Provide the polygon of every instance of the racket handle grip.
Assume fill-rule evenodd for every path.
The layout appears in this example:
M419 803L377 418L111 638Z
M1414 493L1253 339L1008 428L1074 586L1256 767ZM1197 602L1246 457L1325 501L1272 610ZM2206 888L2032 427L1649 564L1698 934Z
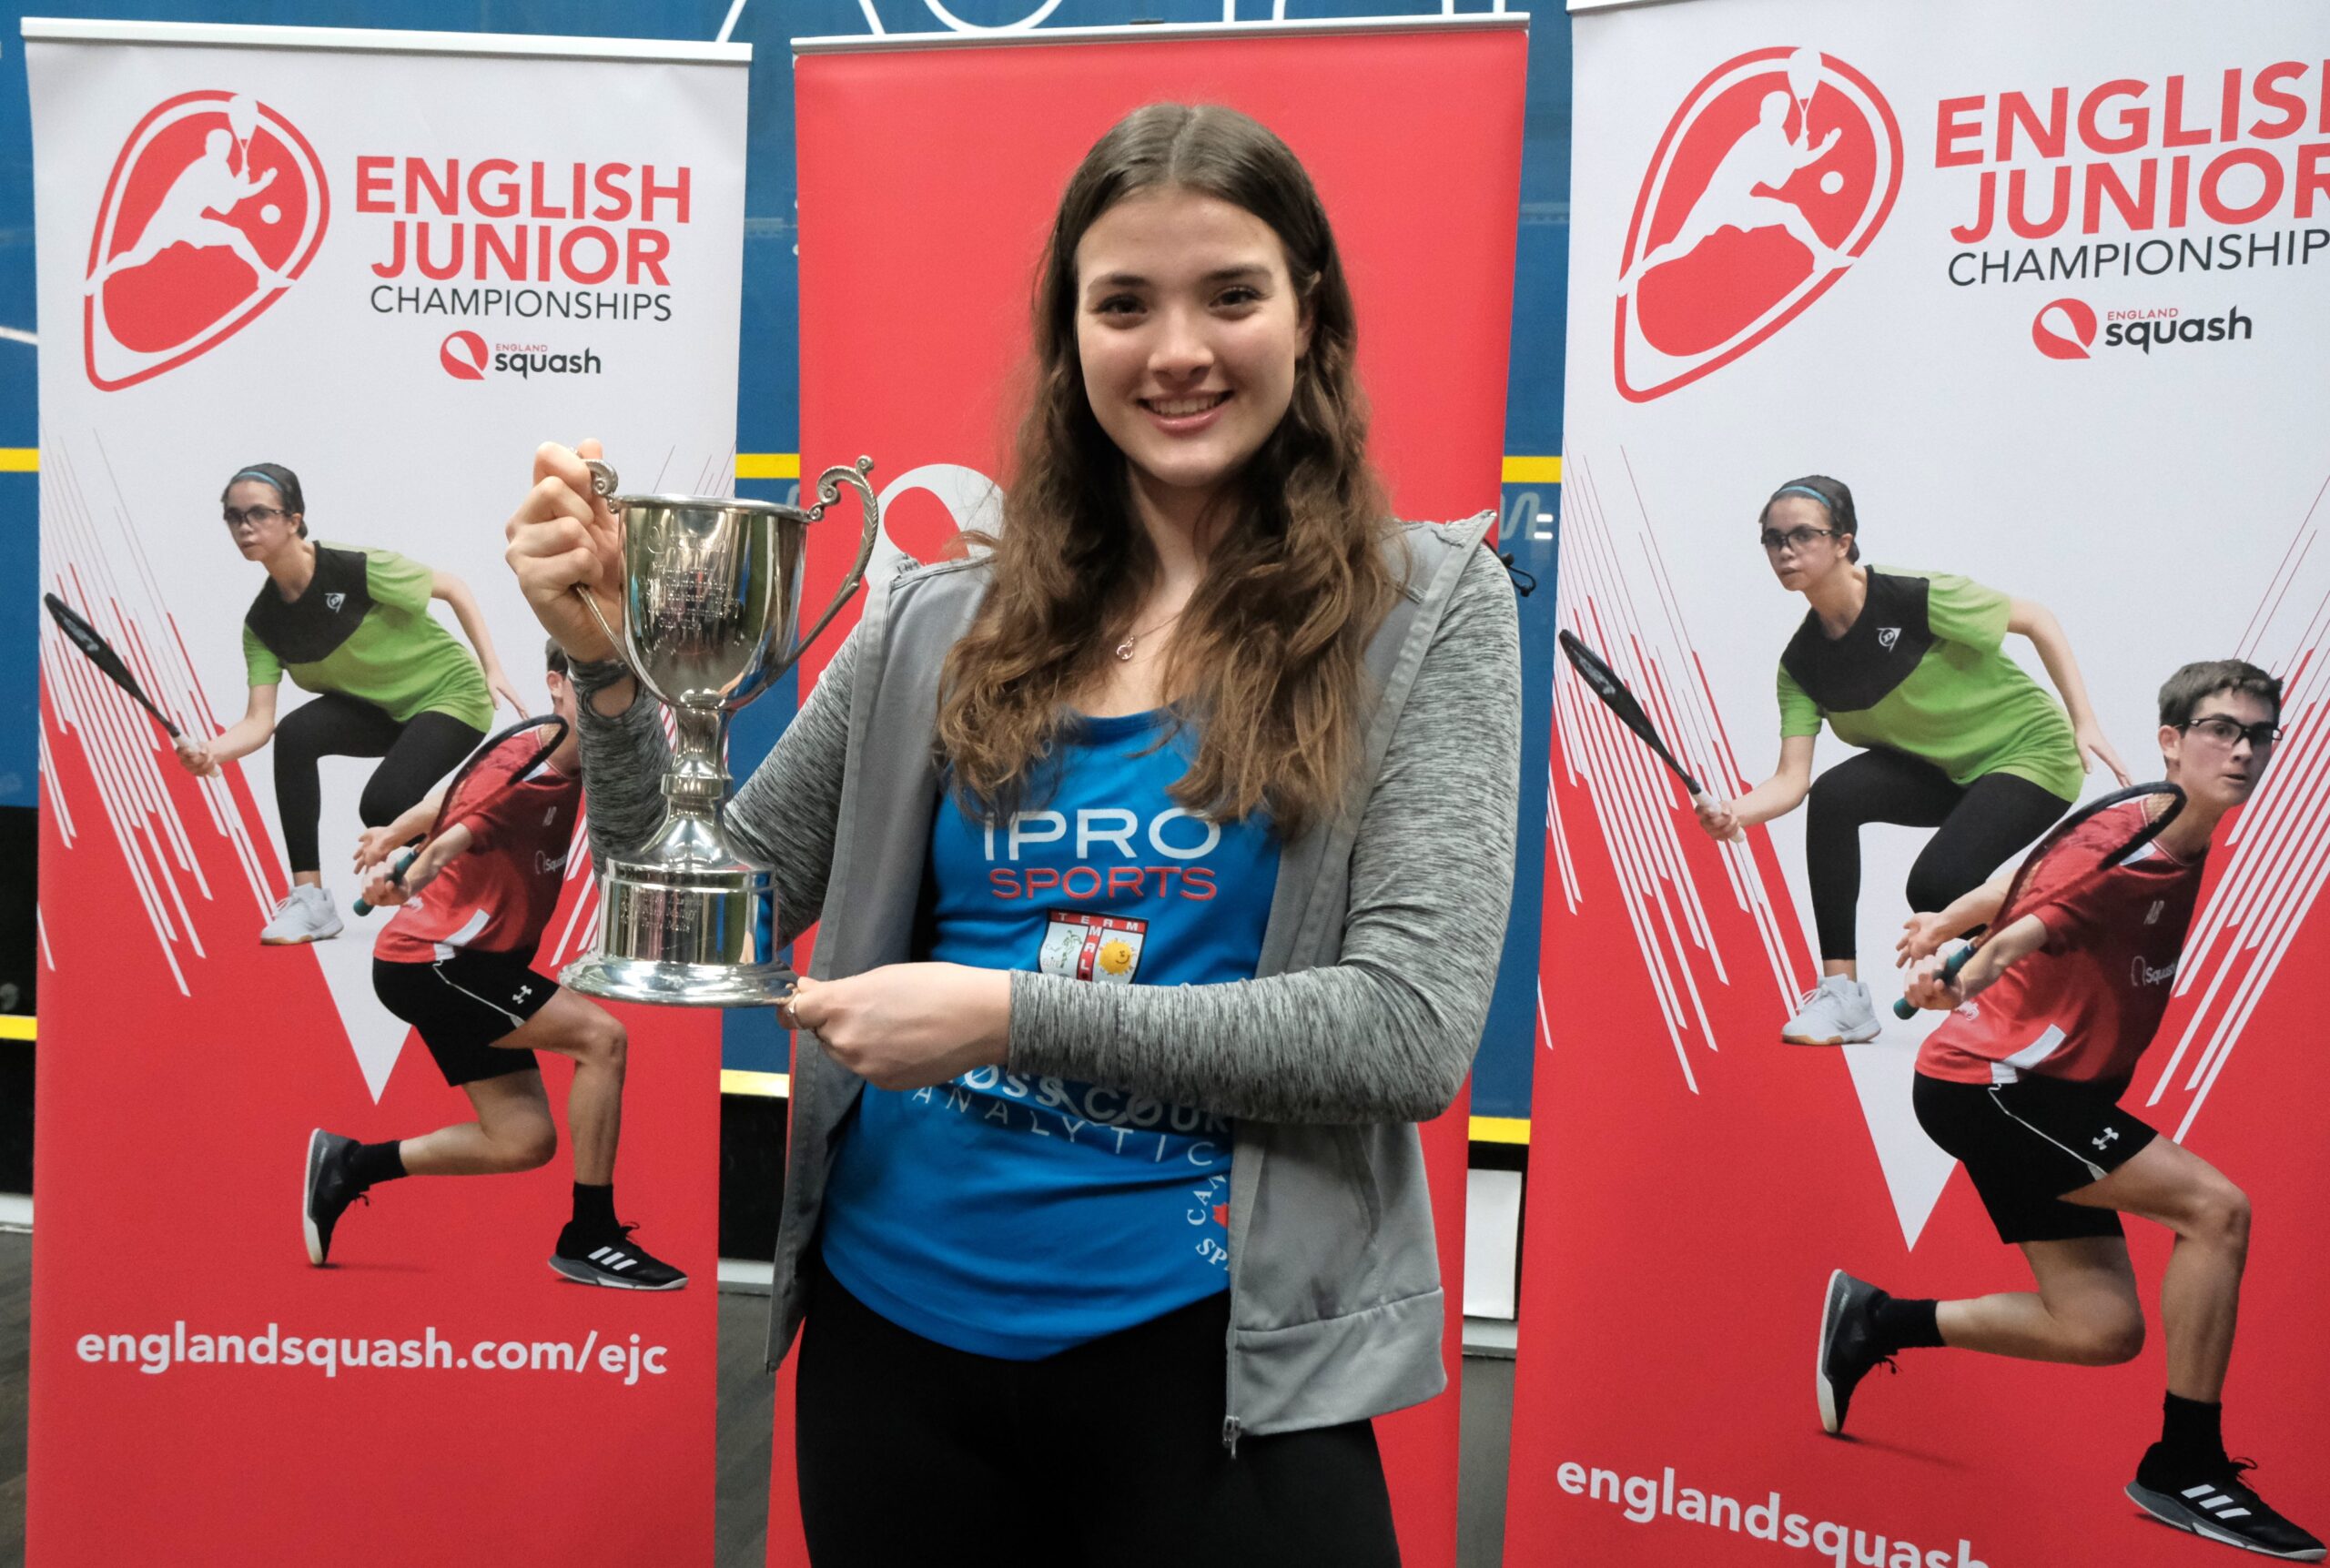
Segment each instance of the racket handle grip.
M418 851L408 846L400 852L391 862L390 875L391 882L400 885L404 873L417 856ZM373 906L360 897L354 902L353 912L359 916L365 916L373 911Z
M1970 943L1958 947L1945 958L1939 973L1939 977L1946 981L1954 980L1976 949ZM1895 1000L1893 1009L1897 1017L1905 1020L1914 1017L1920 1009L1904 996Z
M1702 790L1691 797L1695 806L1704 813L1710 813L1721 808L1722 804L1708 792ZM1736 827L1727 837L1726 842L1743 845L1746 841L1745 828Z

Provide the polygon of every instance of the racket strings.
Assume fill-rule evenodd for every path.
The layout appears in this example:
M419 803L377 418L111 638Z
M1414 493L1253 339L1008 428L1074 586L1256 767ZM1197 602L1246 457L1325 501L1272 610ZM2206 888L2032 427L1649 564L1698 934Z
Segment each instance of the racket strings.
M512 725L483 742L461 764L448 782L434 822L420 841L425 845L472 813L482 802L461 803L461 789L478 768L512 744L535 737L544 731L552 732L546 740L542 740L533 761L512 775L504 788L526 782L566 738L569 729L568 721L555 715L532 717ZM453 815L458 802L463 808L461 815Z
M2186 797L2180 786L2163 781L2117 790L2074 811L2047 835L2018 870L1995 916L1970 935L1969 952L2022 916L2032 903L2056 901L2119 867L2159 836L2181 814ZM2080 830L2111 811L2132 803L2140 803L2143 816L2133 831L2104 851L2087 868L2069 878L2038 876L2042 868L2053 865ZM2033 890L2044 891L2043 901Z

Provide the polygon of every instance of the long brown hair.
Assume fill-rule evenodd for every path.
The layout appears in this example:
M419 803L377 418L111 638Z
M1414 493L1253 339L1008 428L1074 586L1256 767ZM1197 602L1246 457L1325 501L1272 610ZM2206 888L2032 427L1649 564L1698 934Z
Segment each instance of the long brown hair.
M1367 409L1355 375L1356 323L1352 301L1327 217L1304 168L1279 137L1249 116L1221 106L1151 104L1126 116L1093 146L1067 184L1040 265L1034 302L1035 389L1018 431L1000 536L994 540L993 583L971 627L947 657L936 740L959 799L990 821L1008 816L1023 799L1069 716L1066 704L1104 673L1111 642L1157 577L1158 557L1131 509L1126 459L1099 425L1088 399L1078 349L1076 249L1101 214L1134 193L1172 187L1214 197L1255 214L1277 234L1312 329L1285 416L1232 482L1232 516L1185 612L1162 675L1178 713L1197 730L1194 760L1171 794L1185 807L1224 821L1265 809L1288 839L1346 806L1361 742L1365 645L1400 589L1382 547L1388 514L1383 488L1365 455Z

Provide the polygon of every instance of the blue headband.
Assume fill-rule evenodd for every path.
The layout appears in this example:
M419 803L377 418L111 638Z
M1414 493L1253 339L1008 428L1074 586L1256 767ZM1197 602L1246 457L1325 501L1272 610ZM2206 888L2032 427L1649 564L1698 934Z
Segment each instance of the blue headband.
M1773 494L1776 500L1778 495L1800 494L1818 501L1833 518L1836 514L1836 504L1829 497L1808 486L1798 484L1789 484L1782 487Z
M229 484L248 479L256 480L268 484L278 490L279 496L285 492L285 487L281 481L274 476L257 470L248 469L240 471L230 480Z

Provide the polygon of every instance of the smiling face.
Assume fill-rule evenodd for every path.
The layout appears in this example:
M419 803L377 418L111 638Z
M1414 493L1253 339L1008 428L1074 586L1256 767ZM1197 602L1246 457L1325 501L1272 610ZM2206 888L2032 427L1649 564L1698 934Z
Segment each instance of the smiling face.
M2255 790L2274 749L2271 741L2260 745L2246 733L2225 734L2232 731L2254 732L2256 726L2277 723L2274 704L2252 692L2228 688L2201 698L2193 707L2191 719L2183 726L2163 725L2158 733L2168 779L2183 788L2193 806L2217 815L2246 802Z
M1171 511L1200 511L1266 441L1287 410L1310 334L1308 317L1291 280L1283 247L1267 222L1238 206L1177 187L1140 192L1109 208L1085 230L1075 249L1077 347L1087 399L1100 427L1128 460L1138 497Z
M274 485L258 479L239 479L228 487L222 510L232 520L226 523L230 539L247 560L264 561L299 533L299 516L283 511L283 497Z

